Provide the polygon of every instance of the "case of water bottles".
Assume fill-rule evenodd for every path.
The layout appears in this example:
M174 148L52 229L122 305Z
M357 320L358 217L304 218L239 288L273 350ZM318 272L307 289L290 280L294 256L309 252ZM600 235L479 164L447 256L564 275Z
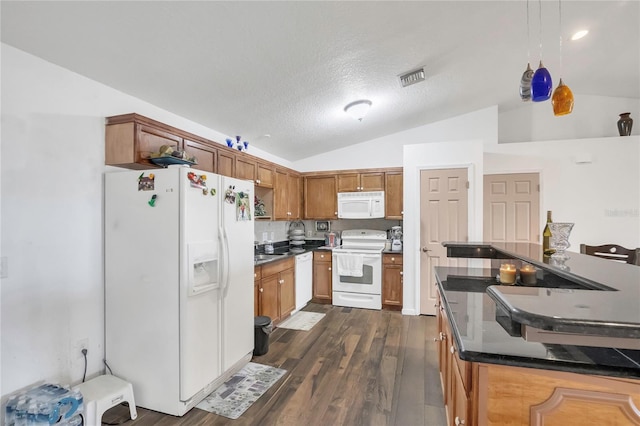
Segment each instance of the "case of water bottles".
M5 426L42 426L46 425L75 426L83 425L81 415L84 408L82 392L53 384L44 384L31 389L9 397L5 407Z

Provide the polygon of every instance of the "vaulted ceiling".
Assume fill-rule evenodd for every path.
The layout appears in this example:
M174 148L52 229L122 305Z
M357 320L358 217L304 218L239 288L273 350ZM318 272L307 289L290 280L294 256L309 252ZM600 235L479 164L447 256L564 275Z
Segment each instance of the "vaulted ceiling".
M254 146L293 161L497 104L500 111L522 106L517 89L528 59L535 70L541 55L556 84L560 73L559 39L562 33L562 78L575 94L640 98L640 1L530 1L342 1L258 2L181 1L1 1L1 41L22 50L223 133L242 136ZM370 99L374 105L361 123L343 113L344 105L359 99ZM398 75L421 67L425 69L426 81L404 88L399 84ZM591 32L580 41L569 41L570 34L585 27ZM563 12L561 33L559 6Z

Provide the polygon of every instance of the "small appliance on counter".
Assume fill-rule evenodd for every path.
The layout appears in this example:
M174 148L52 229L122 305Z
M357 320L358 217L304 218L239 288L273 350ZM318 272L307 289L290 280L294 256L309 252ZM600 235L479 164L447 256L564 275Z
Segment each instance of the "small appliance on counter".
M325 233L325 246L330 247L337 247L341 245L340 238L340 234L336 232L327 232L329 233Z
M391 251L402 251L402 226L393 226L391 229L390 233L391 243Z

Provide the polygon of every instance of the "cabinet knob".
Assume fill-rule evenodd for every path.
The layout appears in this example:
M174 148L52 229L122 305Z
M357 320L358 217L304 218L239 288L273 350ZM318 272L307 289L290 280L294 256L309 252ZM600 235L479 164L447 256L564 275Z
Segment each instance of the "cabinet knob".
M333 269L330 267L328 267L328 270L330 271Z
M336 212L334 212L334 215L336 216L339 214Z
M282 279L278 281L280 282L278 283L283 284L284 282L284 280Z
M261 288L258 290L262 293L264 290L265 289Z
M254 278L257 278L257 273L254 273Z
M392 257L391 260L393 262L395 262L395 257Z
M450 349L450 353L453 354L455 353L455 349L453 345L451 345L449 351Z
M457 416L455 418L455 422L454 422L456 426L465 425L465 421Z
M257 184L260 184L261 182L258 178L256 181Z
M398 273L402 276L403 275L403 271L401 271Z

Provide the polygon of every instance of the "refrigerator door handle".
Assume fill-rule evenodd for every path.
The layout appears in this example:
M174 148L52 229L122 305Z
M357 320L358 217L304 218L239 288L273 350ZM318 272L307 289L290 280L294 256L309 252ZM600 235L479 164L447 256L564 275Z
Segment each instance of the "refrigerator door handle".
M228 236L225 228L223 226L222 231L223 246L222 250L224 254L224 263L223 272L224 270L223 278L221 283L221 287L223 291L226 289L229 283L230 258L230 254Z

